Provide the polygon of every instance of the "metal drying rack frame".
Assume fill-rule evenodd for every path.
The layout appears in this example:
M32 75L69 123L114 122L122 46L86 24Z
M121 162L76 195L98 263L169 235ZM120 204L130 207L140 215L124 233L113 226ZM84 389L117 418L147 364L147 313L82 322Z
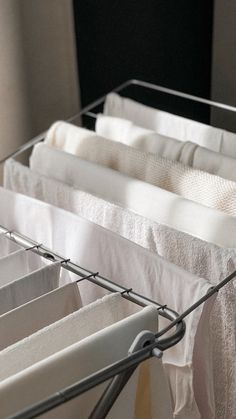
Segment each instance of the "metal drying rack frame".
M236 276L236 271L231 274L219 283L218 285L211 288L208 293L198 300L180 315L166 306L161 305L151 300L136 293L131 289L125 288L101 276L97 273L93 273L80 267L80 266L61 256L44 246L16 232L11 231L0 225L0 233L4 234L11 240L25 248L53 262L61 262L63 267L81 277L78 281L87 280L103 287L112 292L120 292L122 297L144 307L151 305L157 308L158 313L162 316L170 320L170 324L156 334L146 331L139 334L136 338L133 345L133 349L127 357L83 379L64 389L59 391L46 399L11 416L7 419L25 419L34 418L55 408L75 398L98 385L103 383L112 378L111 384L110 382L89 417L89 419L104 419L127 382L139 364L144 361L154 356L161 357L161 352L177 344L183 338L185 331L185 327L184 318L188 316L194 310L216 293ZM170 336L160 339L160 337L173 328L175 326L175 332Z
M66 259L42 245L37 243L30 239L15 232L10 231L0 225L0 230L10 239L33 252L52 261L61 261L63 267L81 277L77 282L87 280L100 286L112 292L120 292L123 297L143 307L151 305L157 308L159 314L170 320L170 324L156 334L150 334L144 348L143 345L145 336L137 337L137 344L133 353L131 353L125 358L79 381L44 400L13 415L8 419L24 419L36 417L78 396L100 384L112 378L110 383L105 390L100 400L91 413L89 419L102 419L106 417L113 404L137 366L145 360L153 356L159 356L156 351L160 350L163 351L178 343L184 335L185 331L185 327L184 318L234 278L236 277L236 271L224 279L216 286L212 287L208 293L191 306L183 313L179 315L168 307L159 304L134 292L110 281L96 273L91 272ZM134 79L131 79L123 83L109 92L120 93L130 86L134 86L172 95L185 99L233 112L236 112L236 107L213 101L147 82ZM105 94L85 107L78 113L66 121L72 123L82 116L86 116L96 118L97 114L91 111L95 108L104 103L106 96ZM0 160L0 165L10 158L15 157L27 150L39 142L44 140L47 132L45 131L27 142L5 157ZM175 326L175 332L170 336L160 339L160 337L173 328ZM141 339L142 345L139 345L139 338Z
M91 111L96 107L103 104L105 100L108 93L121 93L125 89L131 86L136 86L140 88L144 88L155 91L178 97L196 102L214 107L228 111L232 112L236 112L236 107L219 102L210 100L200 97L179 91L167 88L162 86L147 82L135 79L130 79L107 93L86 106L78 113L68 119L67 118L67 122L73 122L77 119L82 116L88 116L96 119L97 114ZM0 165L4 164L4 162L10 158L13 158L27 150L39 142L44 140L46 135L47 131L45 131L38 135L24 144L17 148L17 149L0 160Z

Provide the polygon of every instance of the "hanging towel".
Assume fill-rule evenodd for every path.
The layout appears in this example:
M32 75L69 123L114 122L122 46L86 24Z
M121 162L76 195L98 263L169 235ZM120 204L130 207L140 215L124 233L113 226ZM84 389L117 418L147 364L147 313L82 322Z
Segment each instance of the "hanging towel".
M22 247L18 245L11 240L8 239L4 233L0 233L0 258L4 257L11 253L16 251L22 249Z
M190 142L183 142L172 138L166 137L154 132L135 125L130 121L121 118L111 117L100 114L97 118L96 123L96 131L98 135L105 137L114 141L117 141L136 148L145 152L150 152L156 154L161 157L176 161L194 168L205 171L209 173L217 175L229 180L236 181L236 160L221 153L213 151Z
M38 175L18 163L11 161L8 165L8 179L12 188L21 192L68 210L91 221L111 230L136 243L162 256L192 273L207 279L214 285L236 269L236 254L235 249L222 248L214 244L210 243L147 219L115 205L84 192L76 190L65 185ZM235 334L236 326L234 312L236 301L235 285L232 281L218 293L217 302L213 309L211 317L211 330L215 331L213 338L213 364L215 380L215 396L217 408L217 418L222 416L218 412L225 412L233 418L234 395L236 384L236 368L234 361L236 354L235 343L236 339ZM215 232L216 236L212 239L213 243L219 231L216 227ZM228 339L221 339L225 333ZM220 226L224 230L224 223ZM232 242L235 246L235 237ZM204 386L197 385L200 389ZM206 212L206 224L208 218ZM227 385L228 377L231 377ZM220 383L224 383L223 389ZM223 403L228 400L227 405ZM203 411L207 412L205 407Z
M157 319L156 310L152 307L147 307L136 314L109 326L55 354L14 376L0 383L0 416L5 416L36 402L104 367L126 356L133 340L140 331L145 330L155 331L157 326ZM164 419L168 419L172 417L168 390L162 368L161 360L151 360L151 365L154 370L156 378L155 382L150 381L151 397L152 404L149 408L153 409L147 419ZM80 419L87 418L107 383L100 386L60 407L56 408L47 414L42 416L46 418L77 418L79 413ZM135 393L137 386L138 370L129 381L108 415L109 419L130 419L135 418ZM113 316L105 310L102 316L102 305L99 311L103 318L98 320L96 309L93 318L93 323L97 324L98 331L104 325L109 323L108 317ZM7 402L7 394L11 394L11 403ZM89 314L89 306L85 309ZM86 328L90 325L87 321ZM151 385L157 383L156 387Z
M18 279L0 288L0 315L5 313L26 303L58 287L59 285L60 270L61 264L59 263L54 263L27 274L25 276Z
M215 151L221 151L221 147L223 135L223 130L189 119L153 108L147 106L130 99L122 97L115 93L112 93L107 95L104 106L104 113L105 115L123 118L130 120L136 124L148 129L158 132L160 134L174 138L183 141L190 141ZM236 157L236 146L231 152L228 156Z
M106 327L124 318L126 312L125 309L126 302L119 293L106 296L102 299L97 301L58 320L41 329L37 332L19 341L0 352L0 381L23 370L32 365L96 332L102 328Z
M7 313L0 316L0 351L7 347L24 338L68 315L77 310L81 307L81 303L79 291L77 283L71 283L47 293Z
M201 296L205 294L211 285L208 281L198 278L175 266L153 253L127 240L80 217L31 198L2 189L0 189L1 197L6 198L11 210L7 211L0 207L0 222L10 228L20 230L23 234L53 247L58 253L69 256L81 266L89 268L93 273L98 271L102 275L128 288L132 287L135 291L163 304L167 304L181 313L183 309L187 307ZM192 341L197 332L198 325L202 314L202 306L194 311L194 316L186 319L187 330L192 331L178 345L183 345L183 350L179 349L183 355L182 362L184 366L187 359L192 359L194 345ZM80 291L83 304L89 303L102 295L102 289L83 281L80 285ZM189 389L188 406L182 405L183 418L185 409L189 412L189 405L193 405L196 413L196 404L192 388L189 384L192 380L191 364L186 370L186 381ZM175 282L177 289L184 291L172 295L169 291ZM179 411L180 398L172 394L173 400L177 400L177 405L173 408ZM29 222L22 223L22 215L27 211ZM13 217L15 205L18 208L17 215ZM176 296L175 305L170 304ZM186 391L184 382L182 382L184 393ZM176 391L174 383L171 390ZM209 352L204 355L208 360ZM180 387L177 392L181 396ZM208 380L210 387L212 381ZM37 220L37 224L33 221Z
M87 217L89 212L95 223L96 213L101 220L104 216L104 222L109 223L109 228L113 229L113 225L122 235L124 230L124 236L128 230L132 236L135 232L138 242L145 247L153 246L151 250L155 250L155 231L150 228L151 220L167 227L173 228L217 245L228 248L236 248L236 221L234 217L182 198L176 195L149 184L127 177L117 172L81 160L82 170L78 172L77 185L80 191L65 184L34 172L27 167L11 159L5 164L4 173L4 186L9 189L42 200L51 204ZM132 226L133 216L128 210L124 223L122 219L124 208L130 209L138 218L138 214L148 218L149 222L145 221L147 234L144 234L142 223L137 223L134 231ZM95 196L87 194L81 190L85 190ZM114 205L116 201L121 207ZM97 195L106 200L99 199ZM97 188L93 187L96 182ZM79 170L80 164L76 168ZM86 208L85 213L82 208ZM186 250L182 256L186 255Z
M166 159L156 158L155 155L144 153L131 147L109 141L104 139L102 143L97 137L91 137L83 146L81 149L80 157L75 156L42 144L35 146L30 159L30 167L37 172L44 175L66 183L77 188L87 189L88 192L96 191L99 196L99 189L101 178L96 177L96 169L94 166L94 173L87 177L84 169L82 181L80 174L85 165L87 168L87 172L90 166L81 162L81 158L85 158L97 163L108 166L108 168L117 170L126 176L131 176L135 180L141 180L147 182L188 199L232 215L236 215L236 183L183 165ZM119 193L124 200L128 201L132 199L131 185L135 192L134 186L131 181L127 185L126 189L116 191L113 184L112 186L114 198ZM106 181L102 188L106 190L106 196L100 196L113 200L109 195L110 190L109 185L113 178L111 173L110 182ZM92 180L93 186L88 189ZM105 147L105 140L109 143ZM117 198L114 202L120 202ZM81 188L81 181L84 186Z
M25 276L34 270L39 269L46 266L41 257L31 252L27 251L23 248L11 253L7 256L0 258L0 288L4 286L13 281Z

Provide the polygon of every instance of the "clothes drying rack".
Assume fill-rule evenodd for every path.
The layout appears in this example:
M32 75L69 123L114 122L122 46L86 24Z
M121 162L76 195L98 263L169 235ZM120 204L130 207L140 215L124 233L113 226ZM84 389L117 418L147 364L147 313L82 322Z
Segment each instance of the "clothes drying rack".
M80 277L77 282L87 280L112 292L120 292L122 297L143 307L151 305L157 308L158 314L170 320L170 324L155 334L148 331L140 332L132 344L127 357L107 367L52 395L46 399L21 411L9 417L8 419L25 419L34 418L53 409L86 392L112 378L97 404L90 415L88 419L102 419L106 417L125 385L139 364L148 359L155 356L159 358L162 356L162 352L177 344L183 338L185 331L185 327L184 318L223 287L234 278L236 277L236 271L229 275L217 285L211 288L208 293L198 300L180 315L165 305L161 305L135 292L131 289L125 288L99 275L99 272L93 273L85 269L74 263L69 259L63 257L49 249L42 244L36 242L25 236L13 231L10 231L0 224L0 233L6 234L6 237L23 247L28 251L31 251L53 262L60 262L65 269L76 274ZM160 338L164 335L175 327L175 331L168 337Z
M112 406L134 371L140 363L154 356L161 357L163 351L178 343L184 335L185 331L185 327L184 318L223 287L234 278L236 277L236 271L221 281L218 285L211 288L208 293L188 308L185 312L180 315L169 308L138 294L131 289L125 288L99 275L99 272L94 273L84 269L71 261L59 255L41 244L34 241L16 232L10 231L0 225L0 231L6 234L7 237L20 245L33 252L54 262L61 261L62 267L76 274L80 277L77 282L87 280L112 292L120 292L122 297L144 307L148 305L152 305L157 308L158 314L167 318L170 322L166 327L157 333L145 332L138 335L130 349L129 355L125 358L99 371L60 391L46 399L11 416L9 419L21 419L33 418L45 413L62 404L78 396L100 384L108 380L111 380L94 409L90 415L89 419L102 419L106 417ZM133 79L125 82L114 89L110 92L122 93L123 90L131 86L136 86L178 97L232 112L236 112L236 107L231 106L174 90L143 81ZM106 94L82 109L82 111L68 119L67 122L75 122L79 118L84 116L89 117L96 118L98 114L93 111L105 102ZM10 158L15 157L27 150L39 142L44 140L47 132L43 132L18 148L0 161L0 165ZM162 337L168 332L175 327L175 331L169 337Z

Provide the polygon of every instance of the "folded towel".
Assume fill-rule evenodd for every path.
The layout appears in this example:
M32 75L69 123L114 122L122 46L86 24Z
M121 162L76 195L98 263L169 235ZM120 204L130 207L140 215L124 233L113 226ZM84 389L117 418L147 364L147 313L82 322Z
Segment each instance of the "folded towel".
M22 249L22 247L18 245L11 240L8 239L4 233L0 234L0 258L4 257L11 253L16 251Z
M81 321L78 315L77 321L83 325L83 329L81 339L72 345L60 351L20 373L13 376L0 384L0 415L4 417L44 398L104 367L126 356L133 340L141 330L146 330L156 331L157 325L157 317L156 310L151 306L125 319L112 324L113 310L116 318L122 317L112 303L107 311L109 297L106 297L106 305L100 303L99 312L101 318L97 317L98 311L97 304L83 309L92 321L88 322L80 309ZM142 382L150 387L150 402L148 419L168 418L172 417L169 394L166 381L163 372L161 360L152 359L149 363L149 371L150 377L148 382ZM47 418L78 418L78 413L81 419L88 417L107 383L98 387L44 415ZM138 385L143 384L138 381L138 373L143 374L139 369L130 379L108 415L108 418L117 419L121 417L128 419L135 418L136 403L135 396ZM97 327L98 332L86 338L82 336L89 335L89 329L92 323L94 331ZM77 340L80 334L76 326ZM8 397L11 393L11 404ZM109 327L105 326L110 323Z
M24 338L68 315L77 310L81 307L81 303L79 291L77 283L71 283L47 293L11 311L0 316L0 351L7 347Z
M27 274L24 276L5 285L0 288L0 315L5 313L18 307L21 305L26 303L58 287L59 285L60 270L61 264L59 263L54 263Z
M178 162L173 161L159 157L151 153L146 153L142 151L118 142L111 141L105 138L93 135L89 137L90 130L88 133L88 138L84 139L84 129L82 129L82 137L79 136L80 128L67 123L60 122L52 129L53 134L49 129L45 142L49 145L70 153L83 159L117 170L123 174L145 181L186 198L210 207L218 209L232 215L236 215L236 183L183 165ZM47 171L46 152L42 151L45 145L41 143L35 146L30 161L31 169L41 170L42 174L50 174L43 171ZM65 156L64 161L64 168L60 165L56 170L63 172L65 184L69 176L71 182L76 174L71 173L71 168L67 170L65 165L69 164L69 160ZM66 131L68 128L68 134L65 138L65 142L57 141L57 133ZM52 171L53 162L50 157L50 167ZM58 134L59 141L63 134ZM74 181L72 186L76 186Z
M160 134L168 136L183 141L190 141L215 151L221 151L221 147L223 136L223 130L192 120L153 108L149 107L130 99L122 97L115 93L112 93L107 95L104 106L104 113L105 115L123 118L130 120L136 124L148 129L154 130ZM234 149L234 153L230 152L229 156L236 157L236 146Z
M159 223L223 247L230 248L236 247L236 221L234 217L182 198L176 195L149 184L130 178L110 169L80 160L80 164L75 166L77 188L99 196L111 202L117 203L123 207ZM40 199L53 204L59 199L58 205L65 209L71 210L76 209L80 204L76 191L72 194L73 188L69 188L66 184L57 181L41 175L18 163L13 160L8 160L4 169L4 184L6 188ZM142 232L142 227L137 224L136 235L139 231L139 240L147 241ZM49 150L50 154L56 152L58 156L64 157L56 150ZM51 175L58 178L59 170L56 176L54 171ZM52 186L47 187L46 178ZM112 212L112 224L115 220ZM38 231L39 238L42 232Z
M80 217L31 198L5 190L0 188L0 200L8 203L0 207L0 222L10 228L20 230L23 234L41 242L61 254L67 255L81 266L89 268L92 272L97 272L126 287L131 287L138 292L162 304L166 304L180 313L198 298L206 293L210 286L209 282L190 274L153 253L107 230ZM202 314L203 306L195 310L194 315L186 317L186 325L188 332L178 345L178 353L182 358L177 359L178 365L174 366L176 373L172 388L172 399L176 400L175 411L181 411L181 418L186 410L188 414L190 404L196 412L196 403L192 387L192 363L195 338ZM102 289L86 282L82 281L79 285L83 304L87 304L103 295ZM186 394L188 405L182 404L181 392ZM176 388L176 377L183 376L184 370L184 377ZM22 216L27 212L27 222L22 223ZM177 288L175 294L168 291L173 288ZM206 359L211 355L208 351L205 355ZM168 354L164 353L163 364ZM164 319L159 319L161 327ZM208 385L211 386L211 382L208 378ZM205 377L204 370L201 377ZM186 386L189 390L187 394ZM178 394L174 394L176 390Z
M139 149L145 152L150 152L156 154L160 157L164 157L168 159L178 161L181 163L206 172L220 176L226 179L236 181L236 160L221 153L215 152L206 148L190 142L183 142L172 138L166 137L154 132L135 125L130 121L123 119L99 114L96 123L96 131L98 135L111 139Z

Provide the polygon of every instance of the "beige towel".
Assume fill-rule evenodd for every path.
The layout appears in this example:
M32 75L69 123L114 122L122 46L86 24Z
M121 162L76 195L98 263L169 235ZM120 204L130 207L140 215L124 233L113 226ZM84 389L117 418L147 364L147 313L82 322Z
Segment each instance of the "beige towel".
M226 179L236 181L236 160L221 153L213 151L190 142L183 142L172 138L166 137L154 132L135 125L130 121L123 119L99 114L96 123L96 130L97 134L112 140L120 142L146 152L150 152L156 154L160 157L164 157L203 171L220 176Z
M54 263L43 267L35 271L29 273L22 277L11 282L0 288L0 315L1 315L22 305L46 293L51 291L59 286L60 270L61 266L60 262L58 263Z
M0 316L0 351L5 348L47 326L79 309L81 306L80 295L77 283L71 283L47 293L11 311Z
M0 221L9 228L20 229L22 233L42 242L64 255L68 255L81 266L87 267L94 272L99 271L101 275L107 277L123 286L131 287L138 292L163 304L167 304L180 313L198 298L206 293L210 286L209 282L205 280L190 274L153 253L119 236L112 232L73 214L23 195L17 194L0 188L0 198L9 205L0 206ZM173 394L172 399L177 401L175 408L178 412L180 403L182 414L189 413L189 404L195 408L192 412L196 412L196 402L192 388L192 366L194 342L203 308L202 306L194 311L194 316L190 316L185 320L188 332L178 346L179 354L182 358L182 365L186 365L185 380L175 387L176 379L171 387L173 391L177 390L180 396ZM83 281L80 285L80 291L83 304L90 302L102 295L102 289ZM188 390L188 406L182 404L181 391L186 392L186 382L191 384L187 386ZM22 223L22 216L27 213L29 222ZM176 284L178 292L170 293L169 289L173 289L173 284ZM211 353L207 352L205 358L209 357ZM164 354L163 361L164 362L168 354ZM212 385L209 379L207 384Z
M147 182L188 199L225 212L232 215L236 215L236 183L183 165L179 163L159 157L150 153L146 153L134 148L93 135L89 136L89 131L86 139L84 135L84 129L82 129L82 138L79 137L80 128L63 122L52 128L52 136L50 129L46 138L46 144L74 154L81 158L110 168L118 171L128 176ZM50 175L54 169L52 156L50 160L51 165L48 172L46 159L47 147L43 144L38 144L34 148L30 161L31 168L38 171L42 174ZM60 164L57 168L57 173L53 176L58 178L58 171L64 172L64 180L67 184L69 178L72 183L72 186L76 186L76 181L72 179L77 175L72 173L72 163L69 163L69 157L65 155L64 162L64 169ZM67 135L63 144L59 141L64 131L68 131ZM71 169L65 166L71 164ZM59 140L57 142L57 132Z
M149 307L123 320L118 320L122 318L122 307L117 303L119 308L111 303L119 297L109 296L102 302L92 305L80 310L81 316L77 318L78 326L77 337L73 339L75 343L67 347L63 344L65 349L61 350L29 368L3 381L0 385L0 416L4 417L26 406L38 401L96 371L126 356L133 340L140 331L145 330L157 331L157 312L153 307ZM161 360L153 360L149 363L152 368L151 374L155 372L154 382L149 382L152 392L151 415L146 419L170 419L172 415L168 388L163 372ZM43 416L47 418L77 418L79 413L80 418L87 418L107 383L106 383L75 399ZM117 400L108 416L111 419L130 419L135 418L135 394L137 386L138 371L136 371ZM107 309L109 305L109 299L111 300L109 312ZM10 404L8 394L12 396ZM97 329L97 333L91 334ZM48 344L53 345L52 340ZM86 320L87 315L90 321ZM82 314L86 312L86 316Z
M8 186L14 190L31 196L68 210L93 222L120 234L124 237L154 252L158 253L170 261L199 276L208 279L213 285L217 283L236 269L236 251L232 249L222 248L189 235L152 221L133 213L118 206L102 200L89 194L69 187L65 185L36 174L26 167L12 160L6 166L6 178ZM218 293L217 302L211 316L211 330L214 330L213 339L213 360L215 395L217 410L217 418L221 416L220 411L233 416L234 396L236 385L236 373L234 360L236 356L235 338L236 322L234 314L234 308L236 301L235 284L231 282ZM203 384L196 383L195 393L200 388L200 400L202 392ZM220 228L216 229L213 221L212 227L216 234L220 234ZM221 338L224 333L228 336L227 340ZM206 214L206 223L210 221ZM204 406L205 414L209 413ZM224 230L224 224L220 227ZM223 389L220 383L224 383ZM203 331L204 335L208 335Z
M8 239L4 233L0 233L0 258L4 257L11 253L21 249L21 246L18 245L11 240Z

